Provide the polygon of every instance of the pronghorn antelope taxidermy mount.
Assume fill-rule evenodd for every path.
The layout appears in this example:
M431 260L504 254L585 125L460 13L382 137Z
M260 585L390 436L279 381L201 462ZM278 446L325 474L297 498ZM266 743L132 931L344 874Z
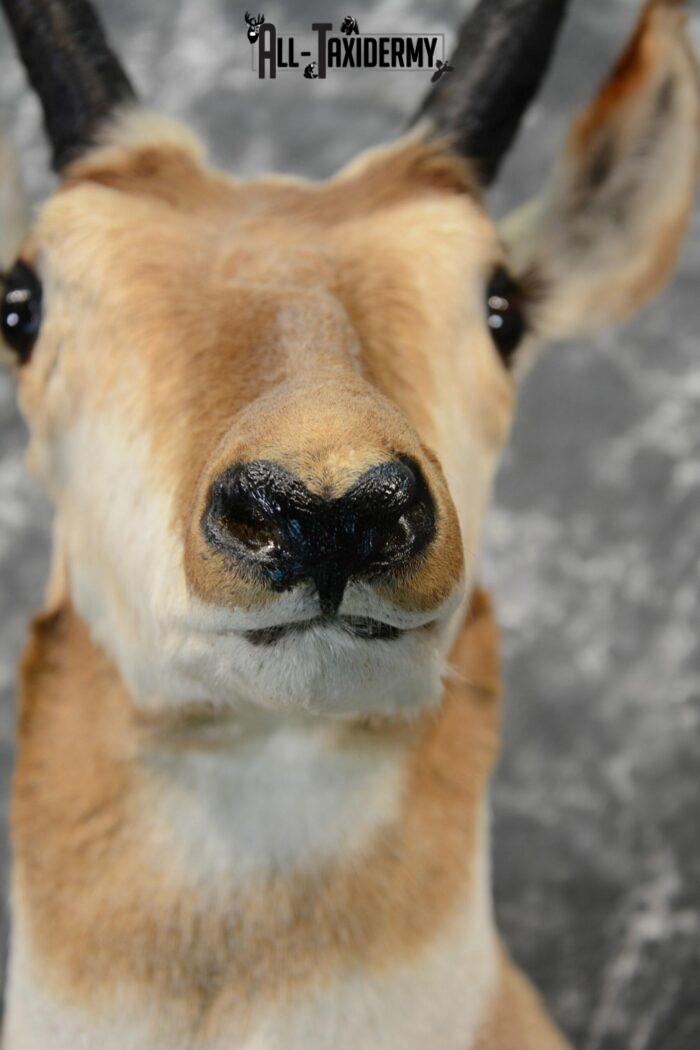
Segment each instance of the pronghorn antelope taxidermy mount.
M451 75L437 80L408 136L366 153L324 185L277 177L238 182L207 167L200 145L183 128L144 112L86 0L3 0L18 48L41 102L61 181L4 278L1 330L31 433L29 463L56 503L55 559L44 612L34 625L24 662L13 811L12 937L4 1050L160 1050L380 1050L544 1050L567 1045L497 942L489 892L487 782L498 750L499 682L497 639L488 599L475 583L475 555L496 466L511 425L519 377L542 343L623 320L651 298L671 275L692 207L698 164L699 84L679 2L652 0L610 80L577 121L545 192L496 229L482 199L544 72L565 8L564 0L481 0L460 35Z

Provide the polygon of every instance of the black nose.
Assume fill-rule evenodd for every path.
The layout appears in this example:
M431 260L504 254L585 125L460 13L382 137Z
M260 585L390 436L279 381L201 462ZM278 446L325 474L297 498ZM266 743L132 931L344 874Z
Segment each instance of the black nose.
M435 533L435 506L420 467L410 460L390 461L369 470L339 499L326 499L309 491L299 478L274 462L260 460L232 467L219 476L212 486L202 524L208 543L255 568L275 590L284 590L306 579L315 582L323 614L335 613L340 605L348 580L352 577L373 577L401 570L424 549Z

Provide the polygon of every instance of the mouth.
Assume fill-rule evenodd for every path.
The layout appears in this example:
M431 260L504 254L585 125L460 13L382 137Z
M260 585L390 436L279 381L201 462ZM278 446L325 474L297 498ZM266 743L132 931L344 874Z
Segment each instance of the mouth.
M245 631L244 636L251 644L261 646L272 645L292 635L305 633L314 628L322 627L338 629L351 636L365 640L389 641L397 639L406 632L402 629L384 622L366 617L348 616L320 616L311 619Z

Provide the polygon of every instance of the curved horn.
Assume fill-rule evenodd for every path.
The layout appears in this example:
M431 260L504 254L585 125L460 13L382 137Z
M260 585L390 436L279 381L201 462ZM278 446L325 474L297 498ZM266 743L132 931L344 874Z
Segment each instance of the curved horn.
M546 72L569 0L480 0L461 29L456 49L450 61L455 71L440 78L428 94L414 119L427 118L430 123L429 134L450 137L456 150L477 162L483 182L488 185L497 173L500 163L516 135L520 121L535 95Z
M47 133L53 148L53 167L59 172L93 143L96 131L118 104L135 99L135 93L117 58L109 48L100 21L88 0L1 0L30 82L42 105Z

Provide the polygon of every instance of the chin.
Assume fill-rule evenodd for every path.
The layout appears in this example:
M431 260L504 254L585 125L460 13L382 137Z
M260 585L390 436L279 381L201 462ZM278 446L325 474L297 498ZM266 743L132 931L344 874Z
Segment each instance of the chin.
M232 704L239 700L268 709L289 712L300 711L332 717L413 716L439 702L455 616L462 603L463 592L461 583L441 609L420 614L403 611L362 585L351 586L337 615L323 616L305 602L303 593L267 610L256 624L247 623L232 633L217 636L211 668L216 667L213 694L217 703Z
M218 707L235 708L243 705L287 712L301 711L339 717L415 714L439 701L448 637L448 625L435 623L402 631L369 620L325 622L321 619L304 624L211 636L207 639L196 636L180 647L174 674L179 681L178 692L183 699L204 699Z
M112 656L138 709L153 712L201 705L231 711L256 708L289 713L302 712L333 717L412 716L439 703L451 640L464 602L464 577L460 578L449 598L438 608L421 612L404 610L363 584L352 585L336 615L322 615L310 589L302 587L280 596L255 611L245 612L189 600L172 604L166 617L118 617L119 603L81 592L80 610L92 627L93 636ZM134 622L139 622L142 630L134 631Z
M274 642L263 646L255 645L239 672L249 688L250 699L267 707L287 709L301 708L312 713L345 716L413 714L438 701L444 669L444 631L435 624L386 635L370 621L362 624L361 630L377 631L377 636L354 633L353 625L317 623L300 632L293 630Z

